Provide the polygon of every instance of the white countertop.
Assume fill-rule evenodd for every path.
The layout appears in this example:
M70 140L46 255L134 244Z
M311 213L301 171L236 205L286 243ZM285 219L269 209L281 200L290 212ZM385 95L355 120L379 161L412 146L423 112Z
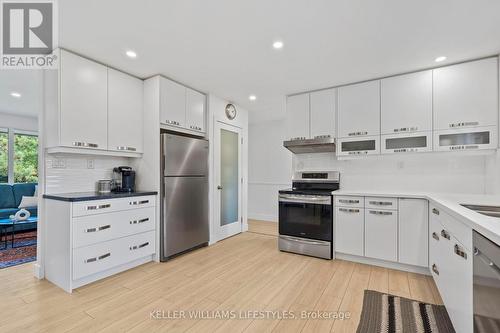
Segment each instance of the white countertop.
M462 206L459 204L472 204L483 205L500 206L500 195L464 194L443 193L421 192L390 191L356 190L340 190L332 193L335 195L373 196L382 197L417 198L427 199L432 203L447 211L450 215L483 235L496 243L500 245L500 218L491 217L483 215Z

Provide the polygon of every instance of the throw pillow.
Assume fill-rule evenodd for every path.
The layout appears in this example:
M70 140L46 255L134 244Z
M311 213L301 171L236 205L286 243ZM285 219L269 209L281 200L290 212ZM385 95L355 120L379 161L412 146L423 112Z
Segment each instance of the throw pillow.
M36 207L38 202L37 197L25 196L23 196L19 206L18 207L19 209L23 208L32 207Z

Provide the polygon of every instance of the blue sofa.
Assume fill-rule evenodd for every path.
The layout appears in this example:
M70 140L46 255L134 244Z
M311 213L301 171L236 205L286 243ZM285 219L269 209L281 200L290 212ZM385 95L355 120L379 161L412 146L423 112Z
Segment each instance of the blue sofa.
M20 203L23 196L33 196L35 191L35 187L38 183L21 183L12 185L6 184L0 184L0 219L9 218L10 215L13 215L19 210L18 207ZM25 208L30 212L32 216L37 216L37 207L30 208Z

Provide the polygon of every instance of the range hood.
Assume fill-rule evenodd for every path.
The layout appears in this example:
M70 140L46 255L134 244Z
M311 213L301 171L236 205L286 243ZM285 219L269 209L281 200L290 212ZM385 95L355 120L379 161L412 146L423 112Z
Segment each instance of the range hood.
M283 146L289 150L293 153L297 154L310 153L316 153L335 152L336 147L335 144L335 138L327 136L322 136L311 139L307 139L303 138L295 139L288 141L284 141Z

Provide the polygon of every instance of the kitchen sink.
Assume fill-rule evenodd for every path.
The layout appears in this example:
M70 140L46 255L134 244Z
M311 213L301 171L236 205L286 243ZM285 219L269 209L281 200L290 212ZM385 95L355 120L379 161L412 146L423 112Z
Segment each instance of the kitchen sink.
M464 207L475 211L481 214L488 216L500 218L500 206L492 206L478 205L462 204L460 205Z

